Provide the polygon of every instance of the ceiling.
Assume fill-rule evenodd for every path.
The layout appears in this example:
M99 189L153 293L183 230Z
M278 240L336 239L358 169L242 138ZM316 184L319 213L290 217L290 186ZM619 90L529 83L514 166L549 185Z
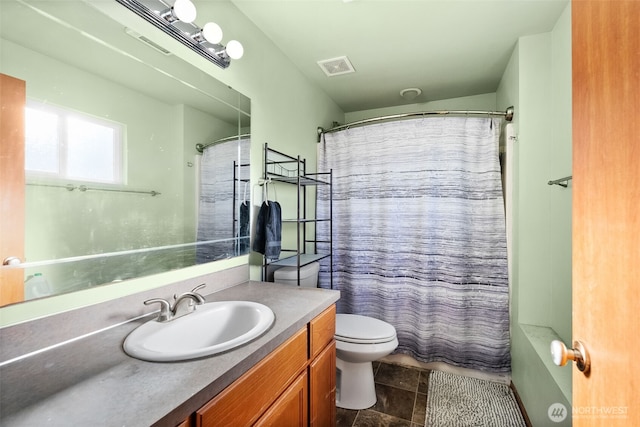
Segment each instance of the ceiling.
M53 2L0 0L0 37L5 40L74 67L149 96L171 105L186 104L234 125L240 116L234 107L242 101L238 93L222 83L210 78L207 74L173 55L164 56L125 31L124 26L112 19L105 19L101 12L84 1ZM32 75L24 70L32 68L31 61L38 56L25 56L23 52L11 66L15 76L26 79L25 75ZM54 90L63 76L50 75L47 79L49 89L41 89L42 93ZM249 119L244 115L240 115L244 124ZM58 17L50 12L54 12L65 19Z
M551 31L569 0L295 0L231 0L239 9L278 46L309 80L321 88L346 112L495 92L519 37ZM327 77L316 62L346 55L357 72ZM412 101L404 100L399 93L404 88L419 87L424 93Z

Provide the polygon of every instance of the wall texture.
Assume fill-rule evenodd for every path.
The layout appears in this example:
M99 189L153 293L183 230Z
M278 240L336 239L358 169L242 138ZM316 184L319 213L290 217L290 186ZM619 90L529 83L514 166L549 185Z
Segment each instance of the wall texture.
M570 343L571 318L571 185L567 189L547 185L547 181L571 175L571 38L570 7L568 6L551 33L522 37L515 49L497 92L497 107L501 109L515 104L518 140L514 151L514 205L512 234L514 239L512 281L512 377L533 425L552 425L547 412L552 403L561 403L571 410L571 367L558 368L550 362L549 342L558 337ZM564 422L553 425L570 425L571 421L569 416Z

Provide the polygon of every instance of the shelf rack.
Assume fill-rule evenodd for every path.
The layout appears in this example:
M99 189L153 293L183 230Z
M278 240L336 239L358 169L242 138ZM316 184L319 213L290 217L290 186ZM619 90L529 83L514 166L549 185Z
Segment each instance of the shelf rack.
M240 222L240 203L247 202L246 195L250 181L250 163L240 163L236 160L233 160L233 180L232 211L233 213L232 228L233 237L236 238L234 252L235 255L240 255L250 248L248 234L249 236L249 229L243 231L247 234L243 235L242 225Z
M275 261L269 261L263 256L263 279L268 280L269 266L288 267L297 267L297 282L299 287L301 277L300 272L301 268L314 262L329 258L330 288L333 289L333 232L332 221L333 213L332 180L333 176L332 171L324 172L306 173L306 160L299 156L294 157L271 148L265 142L264 147L264 181L269 182L274 182L292 185L296 185L296 195L297 203L296 218L282 220L283 223L295 223L296 233L296 247L291 249L282 249L281 252L289 253L293 255L282 257ZM317 218L317 204L313 217L309 217L307 187L327 186L329 190L329 216L325 218ZM317 240L317 224L328 221L329 235L329 240ZM319 243L328 245L328 251L319 253L318 248ZM314 251L307 251L308 246L312 246ZM309 232L312 227L313 233Z

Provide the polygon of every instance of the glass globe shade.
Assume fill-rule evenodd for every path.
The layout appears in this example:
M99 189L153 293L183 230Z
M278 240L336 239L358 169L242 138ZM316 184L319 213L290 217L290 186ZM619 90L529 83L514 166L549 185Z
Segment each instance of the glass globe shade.
M176 0L173 6L173 12L176 18L183 22L188 23L192 23L196 18L197 13L195 5L189 0Z
M229 41L226 47L226 52L229 57L233 59L239 59L243 56L244 52L244 49L241 43L235 40L230 40L232 41Z
M202 29L202 35L205 40L213 44L218 44L222 41L223 35L222 29L218 24L211 22L206 23Z

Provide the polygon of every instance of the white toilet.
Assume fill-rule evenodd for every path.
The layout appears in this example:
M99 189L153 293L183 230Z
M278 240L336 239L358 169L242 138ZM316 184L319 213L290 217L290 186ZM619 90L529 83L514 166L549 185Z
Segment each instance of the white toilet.
M337 370L337 380L336 407L359 410L371 407L376 403L376 397L372 363L373 361L388 355L397 348L398 342L395 328L389 323L370 317L351 314L336 314L336 330L335 334L337 358L336 364Z

